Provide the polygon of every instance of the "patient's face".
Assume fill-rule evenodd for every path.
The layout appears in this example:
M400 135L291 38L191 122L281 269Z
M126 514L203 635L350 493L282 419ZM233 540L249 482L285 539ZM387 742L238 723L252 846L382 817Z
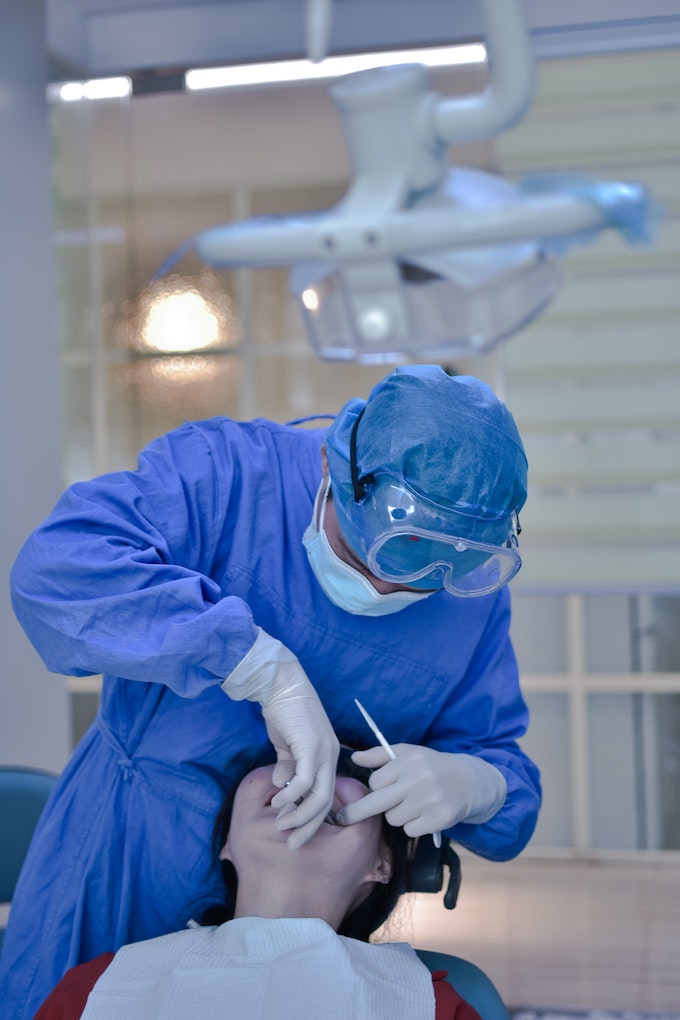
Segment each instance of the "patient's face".
M346 875L349 882L365 872L370 874L384 850L382 846L382 816L372 816L359 823L343 827L324 822L312 838L299 849L292 851L285 845L290 831L279 831L274 824L278 811L270 805L278 789L272 782L273 764L256 769L247 775L238 787L234 801L228 843L229 855L240 878L243 868L255 857L271 860L273 855L285 863L295 860L308 866L320 860L329 871ZM332 810L333 814L346 804L359 799L368 793L368 788L356 778L337 775Z

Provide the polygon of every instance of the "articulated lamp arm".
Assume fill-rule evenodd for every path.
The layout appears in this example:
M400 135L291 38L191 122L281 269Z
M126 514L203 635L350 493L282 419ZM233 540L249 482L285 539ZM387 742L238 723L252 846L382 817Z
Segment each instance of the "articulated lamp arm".
M491 80L489 87L482 93L465 97L447 98L431 95L423 111L426 131L440 141L460 143L474 141L494 136L507 129L523 117L532 101L534 89L534 69L529 37L524 23L520 0L480 0L484 12L485 36Z

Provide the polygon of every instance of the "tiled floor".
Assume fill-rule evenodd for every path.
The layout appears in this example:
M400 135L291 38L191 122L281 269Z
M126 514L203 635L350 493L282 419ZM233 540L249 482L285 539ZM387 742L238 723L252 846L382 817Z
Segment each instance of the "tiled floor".
M444 950L469 959L490 975L508 1006L574 1010L631 1010L680 1018L680 863L625 863L540 860L526 856L502 865L461 853L463 879L457 908L446 912L438 895L418 896L412 908L401 915L399 929L393 936L422 948Z

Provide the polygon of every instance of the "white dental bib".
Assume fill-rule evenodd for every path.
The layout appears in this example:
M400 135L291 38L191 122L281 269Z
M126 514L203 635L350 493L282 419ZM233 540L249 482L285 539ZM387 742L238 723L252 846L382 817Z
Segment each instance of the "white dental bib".
M238 918L215 928L192 929L123 947L94 986L82 1016L83 1020L120 1020L121 1015L141 1020L186 1020L191 1016L204 1020L275 1020L418 1020L435 1020L435 1001L431 974L406 943L368 944L337 935L329 925L318 919Z

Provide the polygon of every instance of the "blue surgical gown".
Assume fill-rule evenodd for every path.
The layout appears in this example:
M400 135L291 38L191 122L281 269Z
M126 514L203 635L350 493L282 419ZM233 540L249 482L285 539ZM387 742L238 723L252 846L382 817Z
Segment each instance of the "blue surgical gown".
M0 1002L11 1003L13 1019L29 1018L68 968L118 946L178 929L220 893L211 840L214 819L224 793L268 740L258 704L230 701L219 685L249 650L260 626L297 655L318 693L340 741L360 748L374 743L353 701L358 696L390 740L480 755L504 773L508 787L507 802L494 818L482 825L460 824L448 831L455 840L484 857L503 861L519 853L533 832L540 801L538 770L517 746L528 722L509 633L509 591L472 599L455 598L442 591L393 615L369 618L349 614L328 601L310 569L302 542L320 480L323 430L218 418L187 424L157 440L141 454L137 471L115 473L72 486L22 549L12 572L13 605L20 621L51 672L79 676L103 673L101 709L61 776L38 827L13 902L1 963Z

